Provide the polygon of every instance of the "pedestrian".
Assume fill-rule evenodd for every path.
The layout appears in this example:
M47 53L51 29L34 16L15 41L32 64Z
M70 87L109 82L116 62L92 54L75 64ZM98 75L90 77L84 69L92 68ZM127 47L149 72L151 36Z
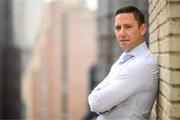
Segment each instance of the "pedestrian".
M97 120L146 120L149 118L151 110L157 94L158 88L158 66L157 62L153 57L148 49L144 39L144 35L147 31L147 27L143 13L137 8L133 6L127 6L121 8L116 11L115 22L115 33L117 42L124 52L120 56L118 60L113 64L109 73L105 79L92 90L88 98L88 100L91 111L98 113Z

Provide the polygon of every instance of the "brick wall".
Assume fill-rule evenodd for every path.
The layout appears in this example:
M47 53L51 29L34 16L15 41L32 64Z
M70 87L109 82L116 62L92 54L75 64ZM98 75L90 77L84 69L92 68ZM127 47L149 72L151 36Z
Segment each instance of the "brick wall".
M179 15L180 9L180 0L149 0L149 40L150 46L149 46L151 51L158 60L159 64L160 76L159 81L159 94L154 106L153 110L151 114L152 119L173 120L179 120L180 118L180 13Z

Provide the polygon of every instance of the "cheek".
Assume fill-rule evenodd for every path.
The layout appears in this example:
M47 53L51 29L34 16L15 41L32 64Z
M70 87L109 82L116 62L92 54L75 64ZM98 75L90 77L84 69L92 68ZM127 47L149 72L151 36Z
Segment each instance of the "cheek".
M130 45L131 46L132 46L137 43L140 38L139 35L141 34L138 32L133 32L133 34L132 32L130 36L129 34L130 39L129 37L130 41L129 43Z
M138 39L140 37L138 36L142 36L141 35L140 31L135 31L131 32L131 36L130 34L131 39Z
M120 36L118 32L116 32L115 35L117 41L121 40L120 39Z
M115 36L118 37L118 32L115 31Z
M135 38L136 40L137 35L136 37L137 33L133 31L134 32L130 32L127 34L130 40L133 41L134 41Z
M116 38L118 36L118 32L115 32Z

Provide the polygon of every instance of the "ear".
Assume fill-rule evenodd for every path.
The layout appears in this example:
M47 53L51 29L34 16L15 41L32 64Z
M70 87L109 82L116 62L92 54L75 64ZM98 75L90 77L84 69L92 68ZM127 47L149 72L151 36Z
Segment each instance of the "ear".
M146 33L147 29L147 26L144 22L140 27L141 35L144 35Z

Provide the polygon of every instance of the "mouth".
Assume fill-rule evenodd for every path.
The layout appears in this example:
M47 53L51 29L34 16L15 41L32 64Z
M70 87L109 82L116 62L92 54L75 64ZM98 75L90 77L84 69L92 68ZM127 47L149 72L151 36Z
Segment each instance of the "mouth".
M126 42L130 40L128 40L120 40L120 42Z

